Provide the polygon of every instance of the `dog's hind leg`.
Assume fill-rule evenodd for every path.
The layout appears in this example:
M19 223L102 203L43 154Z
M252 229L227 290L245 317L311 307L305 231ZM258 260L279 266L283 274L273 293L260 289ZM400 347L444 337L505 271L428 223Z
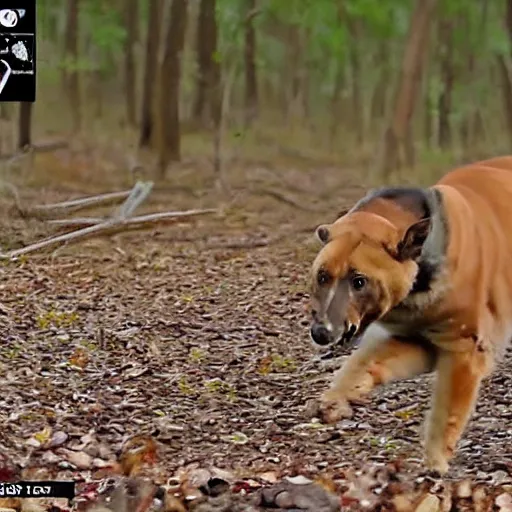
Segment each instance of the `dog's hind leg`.
M485 351L480 351L475 346L475 350L464 352L455 352L441 351L438 358L437 371L432 407L427 423L425 442L426 461L428 468L441 474L447 473L449 461L473 411L478 395L479 388L482 380L489 372L492 365L492 355Z

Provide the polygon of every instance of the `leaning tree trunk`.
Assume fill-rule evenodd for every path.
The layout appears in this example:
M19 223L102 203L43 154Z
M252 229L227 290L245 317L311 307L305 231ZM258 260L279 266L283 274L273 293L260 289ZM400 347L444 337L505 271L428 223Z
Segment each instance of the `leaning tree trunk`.
M512 147L512 83L508 67L507 60L502 54L497 57L502 86L501 86L505 110L505 119L511 145Z
M245 72L245 96L246 118L246 124L250 125L257 115L258 105L258 92L256 66L256 38L253 20L256 15L256 0L247 0L247 8L245 24L245 43L244 50Z
M148 21L148 28L146 46L146 56L144 78L140 125L139 147L150 147L152 138L154 122L154 100L156 89L155 84L156 84L159 44L161 27L162 7L162 0L151 0Z
M451 124L450 120L452 101L452 94L454 79L453 56L453 29L452 22L448 20L442 20L439 24L439 41L441 45L440 50L440 71L442 83L442 89L438 99L438 144L441 149L447 149L451 146L452 136Z
M128 124L134 127L136 126L136 68L134 54L134 46L138 39L138 13L139 7L138 0L126 0L125 21L127 32L125 40L124 56L125 74L124 79L125 83L126 107L126 112Z
M79 132L81 125L80 98L78 70L76 68L76 64L78 56L78 26L79 0L68 0L68 7L65 40L65 46L66 60L72 63L72 70L65 69L64 78L65 91L68 97L73 119L73 132Z
M510 60L509 56L503 55L498 55L498 63L502 85L502 91L504 103L507 128L509 133L509 137L512 145L512 82L509 69L509 64ZM512 56L512 0L506 0L506 10L505 25L510 41L510 47L509 51Z
M160 118L159 159L160 177L164 176L168 164L173 161L179 161L181 156L180 145L179 93L180 89L181 65L181 55L184 44L187 15L187 0L173 0L171 5L170 22L167 33L161 71L160 94Z
M387 93L390 77L390 64L389 45L387 41L382 41L376 53L374 62L376 69L379 69L379 74L378 81L373 92L371 103L371 117L372 123L381 121L385 117L386 109L386 101Z
M31 134L32 112L32 102L21 102L19 110L18 131L18 148L23 149L31 145Z
M386 177L394 170L403 166L404 160L410 166L414 165L414 154L411 133L411 122L422 76L422 71L424 64L424 56L428 44L430 24L432 16L437 0L416 0L414 11L412 15L398 83L395 93L394 108L391 121L388 126L384 135L382 156L378 164L379 173Z
M220 68L217 57L217 39L216 4L216 0L201 0L198 19L197 40L197 56L198 70L195 97L193 108L193 119L199 124L206 126L211 120L215 121L218 116L219 105L220 79Z
M349 59L351 71L352 99L352 114L351 116L357 144L360 145L363 143L364 128L364 112L361 94L361 68L359 50L359 42L361 39L361 21L358 19L353 19L349 16L347 16L348 31L350 36Z

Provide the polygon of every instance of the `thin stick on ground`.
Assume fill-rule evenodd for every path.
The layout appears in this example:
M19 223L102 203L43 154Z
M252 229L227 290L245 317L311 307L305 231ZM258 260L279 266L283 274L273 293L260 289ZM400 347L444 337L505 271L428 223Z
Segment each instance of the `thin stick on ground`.
M47 218L62 214L63 211L69 212L82 210L92 207L106 206L117 203L121 200L125 199L131 195L132 190L108 193L51 204L39 205L27 208L22 207L17 203L17 207L21 214L25 216L35 216Z
M248 192L257 195L266 195L288 205L303 211L318 212L322 212L325 210L323 208L312 206L314 205L302 204L300 203L292 197L288 196L281 192L275 190L269 189L262 187L258 187L250 190Z
M155 213L126 219L108 219L94 225L90 225L82 229L45 239L20 249L14 250L7 253L0 253L0 259L13 259L25 254L43 249L63 243L75 242L79 240L83 240L92 236L102 236L111 235L123 231L131 231L145 229L156 224L170 221L174 221L180 218L185 218L218 212L218 209L197 209L184 211Z

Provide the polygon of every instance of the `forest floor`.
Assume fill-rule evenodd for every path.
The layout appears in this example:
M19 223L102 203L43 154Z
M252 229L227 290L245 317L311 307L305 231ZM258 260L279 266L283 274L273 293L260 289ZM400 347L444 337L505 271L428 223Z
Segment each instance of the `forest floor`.
M368 404L356 407L354 418L326 427L310 416L310 405L327 386L335 365L319 359L308 337L307 290L308 272L317 247L312 235L317 224L333 221L340 210L364 195L364 187L351 185L338 168L287 169L274 172L248 165L231 180L238 199L225 212L147 231L93 240L62 248L51 254L36 254L0 265L0 385L0 454L5 460L0 475L37 479L75 479L79 482L77 506L82 509L106 489L120 471L138 478L148 473L156 484L174 485L177 496L193 493L196 487L229 482L233 502L227 505L221 494L196 510L260 510L254 505L233 504L243 496L297 475L324 483L348 510L411 510L419 488L450 500L459 500L461 510L476 510L474 488L495 495L512 488L512 356L508 358L484 386L478 407L454 460L450 475L442 482L422 476L420 435L430 393L431 376L404 381L375 392ZM142 210L155 211L219 206L219 197L214 188L200 188L187 170L178 186L156 189ZM9 200L3 200L0 248L13 248L33 241L50 232L40 221L26 221L7 211ZM45 189L27 188L19 190L24 201L50 202L109 190L78 185L75 190L57 185ZM337 510L326 505L305 506L267 496L268 506L314 510ZM125 444L134 435L147 448L130 459ZM409 501L391 503L393 495L412 493ZM168 499L167 510L182 510L179 500ZM471 491L456 490L456 483L469 480ZM184 476L188 475L189 491L184 491ZM132 508L142 512L150 503ZM187 179L196 186L183 187Z

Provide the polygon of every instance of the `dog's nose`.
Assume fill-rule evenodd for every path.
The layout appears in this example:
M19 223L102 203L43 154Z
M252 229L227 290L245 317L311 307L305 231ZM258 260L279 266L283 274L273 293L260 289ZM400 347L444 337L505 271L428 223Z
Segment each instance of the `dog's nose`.
M320 323L315 323L311 326L310 333L311 337L314 342L319 345L326 345L330 343L331 339L330 333L328 329L324 325Z

